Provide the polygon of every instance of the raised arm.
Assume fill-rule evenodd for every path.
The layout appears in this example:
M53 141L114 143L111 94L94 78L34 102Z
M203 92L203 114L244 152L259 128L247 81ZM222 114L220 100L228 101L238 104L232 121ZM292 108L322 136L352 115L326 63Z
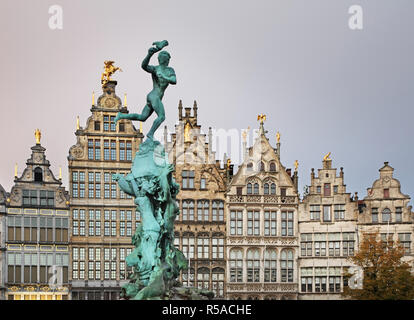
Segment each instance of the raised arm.
M155 72L155 67L150 65L149 66L149 62L153 54L158 51L157 48L152 47L148 50L148 54L147 55L142 62L141 66L146 72L153 73Z

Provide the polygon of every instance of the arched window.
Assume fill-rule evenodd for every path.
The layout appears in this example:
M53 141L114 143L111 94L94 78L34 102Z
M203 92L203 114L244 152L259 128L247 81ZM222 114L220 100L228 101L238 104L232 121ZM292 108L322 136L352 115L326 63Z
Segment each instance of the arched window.
M249 183L247 185L247 194L252 194L252 185L253 184Z
M382 211L382 222L391 222L391 213L390 209L386 208Z
M224 280L225 272L223 268L214 268L212 271L212 290L215 294L215 297L224 297Z
M209 221L209 201L207 200L198 200L197 205L197 217L198 221Z
M293 282L293 251L291 250L283 250L281 254L281 282Z
M36 167L34 170L34 181L37 182L43 182L43 173L41 168L40 167Z
M259 185L260 184L256 183L254 185L254 194L259 194Z
M274 162L271 162L270 165L270 170L271 172L275 172L276 170L276 166Z
M277 262L276 258L277 258L276 250L274 249L269 249L265 251L264 258L264 282L276 282L277 272Z
M194 200L183 200L183 201L182 220L185 221L187 220L194 221Z
M241 249L232 249L230 252L230 257L229 261L230 269L230 282L242 282L243 280L243 254Z
M248 163L246 167L247 169L247 171L252 171L253 169L253 163L249 162L251 163Z
M247 253L247 282L260 282L260 254L259 249L249 249Z
M265 166L263 161L262 160L259 164L260 171L265 171Z
M277 184L273 183L271 185L271 194L274 195L276 194L276 185Z
M270 184L266 183L264 185L264 194L267 195L269 194L269 185Z
M210 289L210 284L209 286L210 278L210 270L207 268L199 268L197 271L197 287L200 289Z

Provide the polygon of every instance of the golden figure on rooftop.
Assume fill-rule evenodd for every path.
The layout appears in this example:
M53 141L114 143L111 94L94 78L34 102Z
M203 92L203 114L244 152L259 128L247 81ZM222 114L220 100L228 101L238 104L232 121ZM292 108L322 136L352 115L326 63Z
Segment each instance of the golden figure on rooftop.
M295 160L294 164L295 170L296 172L298 169L299 164L298 160Z
M110 76L118 70L122 72L122 69L113 65L114 61L109 60L105 60L107 61L104 61L104 71L102 74L101 81L103 85L112 80Z
M328 153L324 156L323 161L329 161L332 159L328 157L331 155L331 152L330 152Z
M262 125L265 120L266 122L266 115L264 114L259 114L257 118L257 121L261 121L260 122Z
M191 141L190 136L190 131L191 127L189 123L190 122L187 122L184 129L184 142L189 142Z
M38 128L37 130L36 128L35 133L36 144L40 144L41 134L40 130Z
M278 143L280 143L280 135L279 130L276 134L277 142Z

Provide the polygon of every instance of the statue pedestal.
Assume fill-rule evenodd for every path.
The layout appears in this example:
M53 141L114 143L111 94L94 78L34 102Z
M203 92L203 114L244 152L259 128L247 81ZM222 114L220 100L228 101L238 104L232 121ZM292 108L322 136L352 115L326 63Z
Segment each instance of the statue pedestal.
M194 288L185 288L177 281L180 271L187 267L187 261L183 253L174 246L174 221L179 212L176 202L176 196L179 191L179 186L172 177L173 165L169 164L168 158L162 145L157 141L147 139L140 147L134 159L131 171L126 177L115 174L114 178L124 192L134 197L134 201L141 214L141 220L132 238L132 244L136 247L126 259L127 265L133 268L133 273L130 277L130 282L122 288L121 297L125 299L133 299L137 300L148 299L213 299L214 293Z

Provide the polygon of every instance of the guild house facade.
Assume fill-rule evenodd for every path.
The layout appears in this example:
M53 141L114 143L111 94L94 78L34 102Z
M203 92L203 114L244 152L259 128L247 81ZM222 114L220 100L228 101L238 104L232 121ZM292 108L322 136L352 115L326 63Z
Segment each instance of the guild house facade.
M252 147L246 149L244 160L228 185L226 197L227 227L227 261L226 286L228 299L296 299L298 294L298 256L299 252L298 208L299 203L298 190L297 161L295 171L285 168L282 164L280 158L280 141L278 135L276 148L272 147L267 137L262 118L260 124L259 133Z
M117 81L107 81L102 88L102 93L95 104L94 95L92 100L91 115L86 121L86 125L81 127L78 120L76 131L76 144L69 149L68 163L69 167L69 182L71 198L71 230L70 267L69 271L73 300L105 300L118 299L121 286L127 282L128 272L125 259L132 249L131 238L140 219L139 213L136 209L132 198L119 189L117 182L112 179L114 173L127 174L130 170L133 158L143 136L133 125L130 120L122 120L115 123L114 119L118 111L127 112L126 97L123 105L120 98L115 93Z
M198 123L198 106L194 100L193 108L183 108L181 100L178 109L178 123L175 127L175 131L171 136L171 141L167 141L167 130L165 126L164 137L164 144L169 155L169 160L175 166L174 178L180 186L180 191L177 196L180 212L175 222L175 244L184 254L188 260L188 268L182 271L180 278L184 285L196 287L214 291L216 298L221 299L225 298L225 279L226 259L225 244L226 232L225 195L227 182L231 175L233 166L225 160L222 164L215 158L215 154L212 150L212 132L210 127L207 138L201 131L201 127Z
M19 177L16 164L14 184L6 203L7 212L6 221L7 226L6 237L7 259L6 294L8 300L69 300L69 279L68 275L69 261L69 194L62 185L61 171L58 180L50 169L50 164L45 155L45 149L40 142L41 134L38 128L35 133L37 143L31 148L32 154L26 163L26 167Z

